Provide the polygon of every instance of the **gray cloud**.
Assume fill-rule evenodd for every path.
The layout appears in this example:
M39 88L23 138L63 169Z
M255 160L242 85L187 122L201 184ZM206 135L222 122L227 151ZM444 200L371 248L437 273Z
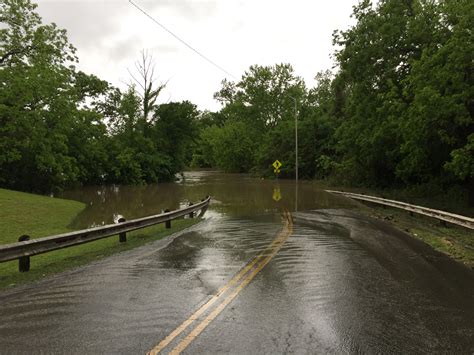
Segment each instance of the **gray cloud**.
M115 0L102 1L66 0L38 0L38 10L46 23L55 22L59 27L67 29L70 41L75 45L82 48L91 48L96 47L98 42L107 41L109 37L113 36L120 25L124 15L130 14L144 16L126 0L119 1ZM208 1L176 0L154 1L143 1L135 0L134 2L162 22L173 31L173 22L177 19L189 21L201 20L213 15L216 9L216 1ZM170 18L158 18L162 12L171 12L174 16ZM151 21L144 17L142 21Z
M238 77L252 64L269 65L281 62L291 62L298 74L305 78L307 84L311 86L316 72L329 68L333 65L328 55L333 51L331 43L331 34L334 29L346 28L351 21L349 17L353 6L359 0L337 0L325 2L306 0L206 0L133 0L166 27L209 58ZM59 27L67 29L70 42L78 48L79 68L120 86L122 80L128 80L127 67L132 69L141 49L149 49L157 61L160 77L164 79L172 78L165 93L176 99L189 99L203 108L218 108L211 95L219 89L220 81L227 75L201 58L171 36L132 6L128 0L35 0L39 3L38 11L45 23L56 22Z
M136 34L134 34L129 37L115 41L109 41L109 43L104 43L104 47L106 53L108 57L112 60L119 58L127 58L131 56L137 55L137 53L142 49L141 38Z
M123 4L117 4L110 2L64 1L40 0L38 10L42 17L45 23L54 22L61 28L65 28L68 32L69 40L76 46L83 48L94 47L105 37L113 33L118 24L120 17L118 16L123 10Z
M164 9L166 8L171 10L181 17L184 17L190 20L198 20L209 17L209 16L213 16L216 11L217 6L216 4L216 0L211 1L179 0L167 0L165 1L136 1L137 4L142 5L142 7L152 10L159 9Z

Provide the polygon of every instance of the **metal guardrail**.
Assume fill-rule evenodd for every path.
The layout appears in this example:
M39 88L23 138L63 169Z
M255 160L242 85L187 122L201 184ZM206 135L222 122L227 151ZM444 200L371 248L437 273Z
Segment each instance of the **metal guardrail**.
M328 192L343 195L355 199L402 209L410 212L425 215L443 221L462 226L469 229L474 229L474 218L464 216L447 212L410 204L394 200L387 199L359 194L332 190L325 190Z
M29 236L20 236L19 242L10 244L0 245L0 262L4 262L19 259L19 268L21 272L29 270L29 257L35 255L72 246L86 243L115 235L119 235L119 242L126 242L126 233L135 230L166 222L166 228L171 228L171 220L188 215L192 218L195 211L201 210L199 217L201 217L206 211L210 202L210 195L199 203L192 204L188 207L182 209L171 211L166 210L165 213L160 214L127 221L123 219L120 223L91 228L62 234L36 239L29 240Z

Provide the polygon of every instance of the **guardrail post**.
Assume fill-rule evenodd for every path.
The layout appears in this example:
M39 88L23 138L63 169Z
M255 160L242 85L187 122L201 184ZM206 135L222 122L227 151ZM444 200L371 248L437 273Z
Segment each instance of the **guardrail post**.
M153 225L165 223L167 229L171 229L171 220L188 216L193 211L193 218L198 217L198 212L194 210L200 210L199 217L201 217L208 207L210 199L208 196L205 200L197 204L193 203L190 207L182 208L172 212L168 208L167 210L155 215L127 221L120 215L114 218L116 223L99 227L66 233L51 236L37 240L33 239L26 235L19 237L18 242L6 245L0 245L0 263L17 260L19 264L18 268L20 272L27 272L30 268L30 258L35 255L73 246L108 237L119 237L120 242L126 242L126 233ZM467 228L471 228L471 224L469 224Z
M30 268L30 257L28 256L24 256L19 258L19 272L28 272ZM18 240L19 242L26 241L30 240L30 237L27 235L21 235Z
M204 215L207 210L208 205L207 207L207 205L203 207L200 212L198 216L198 217L202 217ZM200 201L205 201L208 197L209 199L209 196L205 196L207 197L203 199Z
M123 232L119 234L119 242L122 243L126 242L127 238L126 240L126 232ZM118 223L122 223L126 221L127 220L123 217L122 216L119 220L118 218Z
M171 227L171 220L167 220L169 221L165 221L165 228L170 229ZM169 209L165 209L164 213L165 212L166 213L171 211Z
M190 212L189 214L189 218L194 218L194 212ZM192 206L193 204L194 203L190 202L189 206Z

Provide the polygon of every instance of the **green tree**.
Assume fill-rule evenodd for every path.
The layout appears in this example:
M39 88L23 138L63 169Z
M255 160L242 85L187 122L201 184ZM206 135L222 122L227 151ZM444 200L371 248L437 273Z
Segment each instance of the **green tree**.
M197 124L199 113L196 106L187 100L182 102L173 102L166 104L159 105L156 109L153 116L153 136L157 149L160 153L168 156L170 160L170 174L174 174L181 171L191 164L193 148L198 137Z
M303 79L295 75L293 68L288 64L278 64L274 66L260 66L256 65L252 66L245 72L240 81L236 84L225 81L223 83L223 88L215 94L215 98L225 105L223 112L231 117L250 122L254 129L261 132L268 128L276 126L280 121L292 117L294 104L292 98L299 100L303 97L306 90Z
M295 100L302 105L306 94L306 89L303 79L295 75L293 68L288 64L278 64L274 66L252 66L244 74L239 82L235 83L227 81L223 81L221 90L215 94L215 98L224 105L218 116L226 121L219 133L219 142L227 142L229 146L221 145L222 149L214 150L215 154L214 160L219 166L232 171L268 170L268 161L275 158L279 154L275 149L280 143L275 142L281 134L285 136L284 141L293 140L294 134L288 131L294 120L294 110ZM244 147L239 148L237 134L241 130L243 135L240 139L243 143L250 137L251 142ZM232 150L240 157L238 162L232 162ZM294 141L288 153L294 152Z
M361 183L386 186L397 182L396 170L402 160L400 149L403 142L401 123L412 101L411 95L405 83L412 70L413 63L420 59L424 48L437 40L437 32L432 30L437 27L439 16L436 6L430 1L411 1L381 0L375 7L371 1L365 0L354 8L354 16L357 21L356 25L346 31L336 32L333 43L341 48L336 51L336 58L340 68L339 78L345 84L347 96L344 105L344 119L336 133L338 152L343 156L341 168L345 171L352 171L352 179Z
M6 0L0 5L2 26L0 30L0 80L2 87L0 95L0 183L4 186L27 190L44 190L59 189L71 184L79 182L87 174L76 155L80 150L83 154L87 149L77 147L70 144L70 140L76 137L75 123L79 124L79 130L84 129L85 122L90 126L101 120L93 114L90 108L85 105L86 97L93 98L101 94L108 85L104 82L76 71L73 65L77 60L74 47L68 43L65 30L58 29L55 24L45 25L41 23L41 18L34 12L36 5L27 0ZM96 145L92 138L91 144Z
M252 139L251 128L244 122L230 120L222 127L218 129L215 129L211 132L215 135L212 140L214 155L215 153L214 159L218 167L229 172L247 172L253 167L255 150L257 146L256 141Z
M444 1L439 8L440 12L436 40L423 48L421 58L413 63L411 72L405 82L406 90L409 94L411 103L407 110L402 127L404 142L401 148L403 158L397 169L398 175L408 183L427 181L434 177L446 177L445 166L464 181L469 174L469 167L464 173L457 163L461 153L469 150L469 136L474 130L474 89L472 76L474 44L472 33L474 22L474 4L470 1ZM451 157L455 159L452 164L447 164Z
M204 126L199 129L199 135L195 146L194 146L192 159L191 166L196 167L206 168L217 167L217 163L216 158L218 154L216 146L216 140L220 133L220 128L215 125L207 125L209 126Z

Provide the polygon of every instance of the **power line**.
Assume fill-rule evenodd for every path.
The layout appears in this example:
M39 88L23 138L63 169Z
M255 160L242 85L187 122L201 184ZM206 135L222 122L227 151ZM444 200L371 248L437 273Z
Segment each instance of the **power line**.
M222 67L201 53L196 49L194 48L185 41L171 31L140 7L131 0L129 0L130 5L131 4L146 16L149 18L167 32L198 55L205 60L223 72L235 79L238 79Z

